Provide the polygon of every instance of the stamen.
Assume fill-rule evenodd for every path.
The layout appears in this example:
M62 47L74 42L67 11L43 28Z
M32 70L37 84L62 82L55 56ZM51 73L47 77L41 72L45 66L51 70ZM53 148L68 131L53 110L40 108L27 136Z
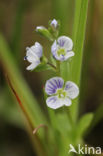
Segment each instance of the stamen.
M58 89L57 92L58 97L60 98L64 98L66 96L66 92L62 89Z
M61 56L59 55L65 56L66 52L65 53L65 49L59 49L57 52L58 55Z

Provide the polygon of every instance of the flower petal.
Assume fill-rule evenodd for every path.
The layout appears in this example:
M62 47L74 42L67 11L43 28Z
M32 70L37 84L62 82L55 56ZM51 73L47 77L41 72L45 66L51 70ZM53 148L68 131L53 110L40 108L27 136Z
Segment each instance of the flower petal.
M34 70L40 63L40 61L36 61L34 62L25 69L29 70Z
M51 47L51 51L54 57L55 57L56 53L57 49L58 51L58 46L56 40L55 40Z
M33 57L35 53L39 58L42 56L43 49L40 43L36 42L35 45L31 46L30 48L28 47L26 48L27 52L26 56L27 55L28 56L32 56Z
M77 85L74 83L70 81L67 81L65 85L65 91L67 92L68 98L69 96L72 100L73 99L77 97L79 93L79 89Z
M71 51L67 52L68 53L64 56L64 60L66 60L75 55L76 54L72 51Z
M69 37L65 36L62 36L58 38L57 42L61 48L62 47L65 48L67 50L72 50L73 46L73 42L72 41Z
M66 97L61 100L62 104L63 102L65 106L70 106L72 104L71 100L67 97Z
M42 57L43 49L40 43L36 42L34 46L31 47L31 49L39 58Z
M31 63L40 61L39 57L34 53L32 56L32 54L27 56L26 58L28 62L29 61Z
M45 88L45 92L49 95L55 94L57 90L57 89L62 88L64 84L64 80L62 78L58 77L56 77L49 79L46 83Z
M35 57L35 53L32 51L30 47L26 47L26 56L29 57L27 56Z
M50 96L52 97L48 97L46 101L47 106L53 109L57 109L65 105L66 106L70 106L71 104L71 100L70 99L66 97L67 98L58 98L58 96Z
M52 97L48 97L46 101L47 106L53 109L56 109L62 107L64 105L61 101L57 96L50 96Z

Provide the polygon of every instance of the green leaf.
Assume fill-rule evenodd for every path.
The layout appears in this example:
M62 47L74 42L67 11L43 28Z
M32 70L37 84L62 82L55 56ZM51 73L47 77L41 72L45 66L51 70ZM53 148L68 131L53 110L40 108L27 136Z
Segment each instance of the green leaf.
M76 138L78 139L84 136L84 135L86 131L89 127L91 123L93 118L93 114L91 113L89 113L87 114L82 117L81 118L77 124L76 127L76 131L75 129L76 133Z
M55 65L48 62L48 60L44 55L41 59L41 63L32 71L38 72L50 70L53 70L54 72L55 68Z
M39 25L36 29L36 32L45 37L51 41L53 41L53 37L51 33L50 34L49 30L44 27L40 26L39 28Z
M41 64L37 66L37 68L33 71L39 72L43 71L52 70L52 67L51 66L47 64L42 64L41 62Z
M45 123L45 121L47 121L44 115L43 114L41 109L36 100L25 81L22 75L18 69L15 63L15 60L11 54L11 52L8 45L5 40L3 36L0 33L0 60L2 64L3 68L5 71L5 72L9 78L11 83L13 87L17 93L19 97L20 98L24 108L25 108L25 110L31 121L34 127L38 125L38 124Z
M79 0L74 2L76 3L75 6L75 15L74 20L73 37L74 47L73 51L75 52L75 56L73 57L71 66L72 74L72 81L73 81L78 85L80 86L80 82L81 72L82 64L83 48L85 36L86 22L87 16L88 4L88 0ZM70 108L72 113L73 119L76 122L78 115L78 104L79 102L78 97L73 103L71 107Z
M91 131L103 118L103 104L101 104L94 114L93 121L91 124L91 125L87 134L86 135L91 132Z
M94 115L93 123L92 126L94 127L97 123L103 119L103 104L101 104L97 110Z
M0 33L0 61L3 67L4 71L6 74L8 76L13 88L16 92L18 96L21 101L22 106L22 110L24 109L26 113L25 114L26 119L29 120L32 126L32 128L34 128L40 124L42 123L48 125L47 119L46 118L36 100L33 96L32 93L26 83L17 67L15 63L15 59L14 59L7 43L3 36ZM41 142L42 142L44 137L44 133L43 131L39 133L37 137L37 134L34 140L34 143L36 147L37 148L35 148L38 154L39 155L43 155L44 150L42 146L41 147Z
M60 113L56 115L57 117L57 126L56 124L58 131L60 131L61 134L67 135L71 129L71 125L68 120L68 117L66 113L62 113L61 115ZM64 132L65 132L65 133L64 134Z

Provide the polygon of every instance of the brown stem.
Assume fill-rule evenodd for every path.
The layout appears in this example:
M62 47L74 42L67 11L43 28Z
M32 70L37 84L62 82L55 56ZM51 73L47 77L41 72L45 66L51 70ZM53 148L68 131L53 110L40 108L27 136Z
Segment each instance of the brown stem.
M18 102L20 106L28 121L31 128L32 129L34 129L34 127L31 122L29 117L28 116L27 112L26 112L24 107L18 95L14 89L11 83L9 78L8 77L7 75L6 77L6 81L7 79L8 84L10 87Z
M48 62L47 64L54 68L56 71L56 65L55 67L52 63Z

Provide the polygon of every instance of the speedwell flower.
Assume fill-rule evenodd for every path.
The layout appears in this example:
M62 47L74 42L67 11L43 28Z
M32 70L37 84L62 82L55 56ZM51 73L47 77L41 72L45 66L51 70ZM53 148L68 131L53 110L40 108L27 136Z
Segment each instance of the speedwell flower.
M26 60L32 64L30 65L25 69L30 70L32 70L36 68L40 63L40 58L42 57L43 49L40 43L36 42L33 46L29 47L26 48L26 52L27 50L26 55L24 58L24 60Z
M72 41L69 37L65 36L62 36L58 38L57 41L55 40L51 48L51 51L55 59L60 61L64 61L73 56L74 56L74 52L72 50L73 46L73 42Z
M64 81L62 78L58 77L53 77L55 78L52 78L48 80L47 81L45 87L45 91L49 96L46 101L47 106L53 109L56 109L61 107L65 105L66 106L70 106L72 102L71 103L71 99L73 99L77 97L79 93L79 89L77 85L71 81L67 81L65 84Z

